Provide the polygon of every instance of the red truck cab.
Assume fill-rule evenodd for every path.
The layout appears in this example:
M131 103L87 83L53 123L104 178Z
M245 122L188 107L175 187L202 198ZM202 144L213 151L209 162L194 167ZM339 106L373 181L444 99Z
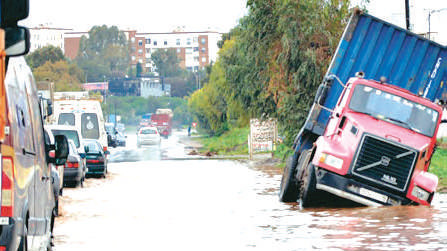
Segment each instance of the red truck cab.
M442 107L426 99L411 93L401 88L372 80L367 80L360 78L351 78L345 87L333 112L326 129L324 135L320 136L314 144L311 163L315 168L315 188L366 205L396 205L413 203L426 205L430 204L438 182L438 178L428 172L431 157L435 148L437 130L441 121Z

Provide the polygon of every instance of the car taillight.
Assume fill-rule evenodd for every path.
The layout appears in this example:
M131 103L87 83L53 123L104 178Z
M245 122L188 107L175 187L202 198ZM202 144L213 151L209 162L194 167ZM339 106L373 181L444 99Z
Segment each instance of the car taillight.
M13 217L14 191L14 166L13 161L11 157L3 157L2 160L3 167L2 172L2 182L1 189L2 187L1 196L2 194L1 201L1 216L6 217Z
M79 167L79 163L77 162L66 162L65 167L68 168L77 168Z

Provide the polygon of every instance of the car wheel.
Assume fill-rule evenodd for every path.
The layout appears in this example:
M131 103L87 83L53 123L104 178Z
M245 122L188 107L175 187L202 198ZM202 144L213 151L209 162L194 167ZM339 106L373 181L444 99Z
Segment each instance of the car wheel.
M315 169L313 164L309 162L309 164L304 172L303 176L300 183L300 204L303 208L316 206L317 198L316 182Z
M18 250L21 251L27 251L28 249L28 239L27 241L28 233L28 227L27 229L28 217L23 225L23 235L22 235Z
M62 196L63 196L63 188L64 187L60 188L59 195Z
M84 186L84 178L81 178L80 182L79 183L81 188L85 187Z
M280 187L279 198L281 202L296 202L298 198L299 194L299 190L295 176L296 164L298 164L294 160L294 156L292 156L288 159L285 169L284 167L283 175L281 181Z

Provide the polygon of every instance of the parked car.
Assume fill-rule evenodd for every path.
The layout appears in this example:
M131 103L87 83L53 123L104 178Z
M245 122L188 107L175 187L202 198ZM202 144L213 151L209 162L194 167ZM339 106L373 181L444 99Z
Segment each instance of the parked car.
M122 146L125 147L126 145L126 140L127 136L124 135L124 132L118 131L117 132L116 137L116 141L118 146Z
M118 133L115 128L115 125L112 123L105 123L105 128L107 135L107 140L108 146L115 147L118 145L117 140L117 133Z
M86 168L84 164L84 160L85 156L81 156L77 151L74 141L70 139L68 140L69 144L69 154L67 160L65 164L64 173L64 185L74 184L76 186L79 184L82 188L85 178L86 172Z
M62 195L63 193L63 186L64 168L65 164L59 165L54 164L56 163L49 163L50 167L52 171L52 176L55 181L53 183L53 190L55 191L55 195L57 195L57 197L55 197L56 201L56 207L57 209L58 201L58 195ZM50 147L50 145L54 145L54 135L53 135L51 130L48 130L45 126L44 128L44 132L45 142L48 142L48 146L46 147ZM53 173L53 172L57 172L57 176Z
M140 147L142 146L140 145L156 145L161 143L161 138L159 133L156 127L141 127L137 133L137 146Z
M85 149L86 155L87 170L86 174L89 175L99 175L105 178L107 173L107 160L106 155L110 154L109 151L104 151L99 142L100 141L88 139L83 141Z

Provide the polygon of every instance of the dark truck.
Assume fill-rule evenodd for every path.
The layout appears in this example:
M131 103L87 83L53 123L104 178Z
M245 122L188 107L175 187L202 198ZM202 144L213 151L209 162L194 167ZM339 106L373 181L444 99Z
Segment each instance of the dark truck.
M442 109L440 105L446 99L447 63L447 49L442 46L391 24L356 10L346 28L324 79L317 92L314 103L304 124L294 142L294 155L289 159L284 171L281 183L279 197L282 202L291 202L300 201L302 207L322 206L325 202L336 200L353 202L369 206L387 205L430 204L437 186L438 177L428 172L430 161L436 147L436 135L441 121Z

